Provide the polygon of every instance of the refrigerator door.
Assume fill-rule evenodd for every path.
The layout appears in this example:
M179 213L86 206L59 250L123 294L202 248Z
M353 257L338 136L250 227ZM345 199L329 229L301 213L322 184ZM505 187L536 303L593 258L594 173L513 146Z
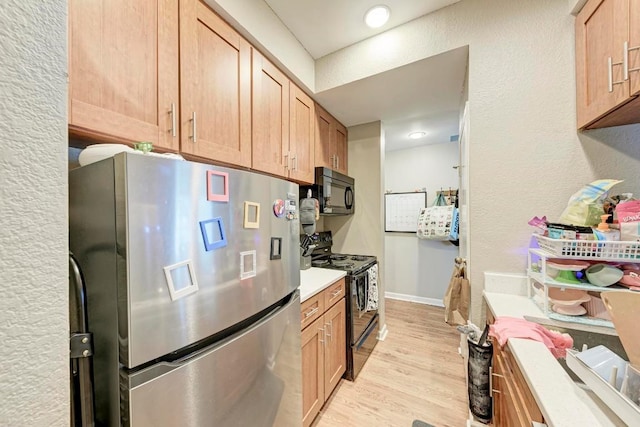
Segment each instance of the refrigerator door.
M70 246L84 271L88 296L89 325L96 336L96 362L105 366L100 371L116 369L119 362L128 368L134 368L175 352L228 328L271 306L299 287L299 221L293 211L298 195L298 184L258 174L192 162L130 153L122 153L111 158L72 170L69 177L70 195ZM117 384L110 384L111 392L117 392Z
M240 332L224 341L176 363L161 363L129 376L123 375L123 395L129 398L121 406L129 411L129 418L124 414L123 425L164 427L186 426L199 427L203 426L240 427L300 426L302 418L301 350L299 312L300 308L299 292L296 292L290 302L247 329Z

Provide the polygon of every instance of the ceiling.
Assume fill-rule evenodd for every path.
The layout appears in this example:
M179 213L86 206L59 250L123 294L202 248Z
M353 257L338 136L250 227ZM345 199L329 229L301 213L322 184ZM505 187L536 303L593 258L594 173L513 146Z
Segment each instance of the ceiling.
M383 126L387 151L399 150L427 144L449 142L451 137L458 134L458 120L467 67L468 49L464 47L384 72L376 75L325 91L316 93L314 98L347 127L379 120ZM316 59L461 0L264 0L311 55ZM364 14L371 6L385 3L391 10L390 22L377 29L370 29L364 23ZM418 130L428 132L425 137L415 140L408 139L408 133Z
M268 5L296 37L314 59L316 59L370 37L461 0L307 0L264 0ZM364 24L364 15L372 7L379 4L385 4L392 10L388 23L378 29L371 29Z

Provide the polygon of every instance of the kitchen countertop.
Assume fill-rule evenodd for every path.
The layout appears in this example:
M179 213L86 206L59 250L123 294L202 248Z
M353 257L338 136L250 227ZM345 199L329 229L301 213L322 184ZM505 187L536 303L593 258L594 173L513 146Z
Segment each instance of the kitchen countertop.
M549 351L544 344L536 341L523 339L509 339L507 343L517 362L541 410L548 426L570 427L597 426L625 426L599 398L589 390L582 387L573 381ZM495 317L501 316L524 317L524 316L545 317L541 310L526 296L498 293L484 292L485 301Z
M326 288L336 281L346 276L346 272L341 270L326 269L320 268L312 267L305 270L301 270L300 275L300 294L301 302L303 302L312 296Z

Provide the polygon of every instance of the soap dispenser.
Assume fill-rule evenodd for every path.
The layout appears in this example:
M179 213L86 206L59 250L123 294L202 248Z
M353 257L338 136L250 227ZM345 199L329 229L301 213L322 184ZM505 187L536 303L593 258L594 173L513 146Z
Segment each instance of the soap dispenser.
M594 229L594 234L597 240L620 241L620 231L615 229L611 229L606 221L612 214L605 214L601 216L601 223L598 224L597 228Z

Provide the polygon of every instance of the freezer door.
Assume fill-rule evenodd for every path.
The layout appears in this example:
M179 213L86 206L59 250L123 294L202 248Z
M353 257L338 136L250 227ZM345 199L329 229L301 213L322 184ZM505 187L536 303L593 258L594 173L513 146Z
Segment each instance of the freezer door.
M124 413L123 425L161 427L190 426L243 427L300 426L302 421L301 349L299 316L300 304L299 295L298 291L288 304L247 329L218 344L180 362L168 364L162 363L128 377L124 374L122 387L126 398L122 405L130 414Z
M288 219L281 208L291 199L297 199L298 184L253 173L191 162L129 154L115 156L116 227L118 255L118 272L127 272L119 282L118 314L120 321L120 361L131 369L217 333L247 318L279 301L299 286L299 223L296 215Z

